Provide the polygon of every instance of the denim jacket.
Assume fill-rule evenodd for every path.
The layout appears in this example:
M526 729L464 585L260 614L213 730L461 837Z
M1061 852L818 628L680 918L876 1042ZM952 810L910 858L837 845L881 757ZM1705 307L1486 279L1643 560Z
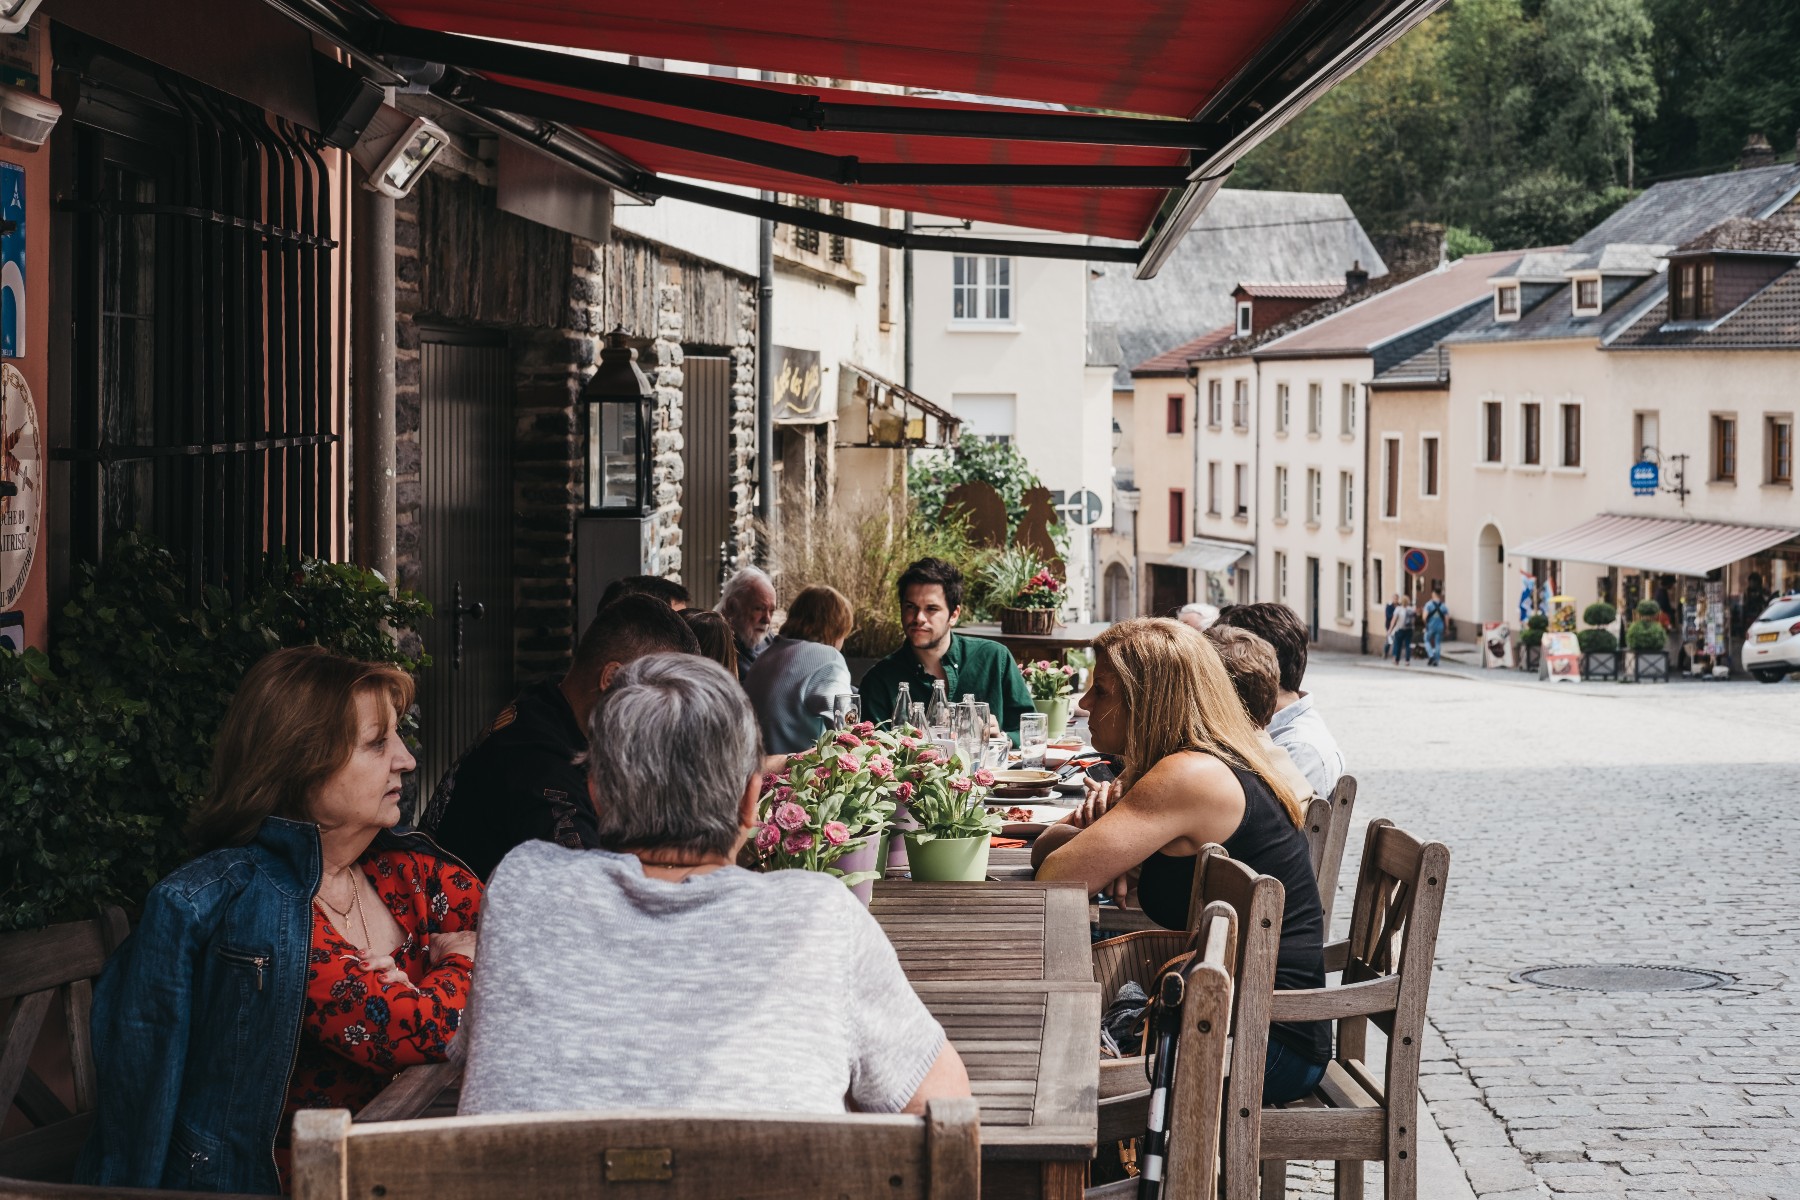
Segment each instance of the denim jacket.
M106 965L95 988L91 1025L99 1089L96 1119L77 1168L77 1181L97 1185L272 1194L280 1191L273 1153L301 1036L312 925L311 902L322 872L320 834L312 823L270 817L249 845L209 852L178 868L151 889L139 925ZM422 834L382 832L372 847L444 854Z

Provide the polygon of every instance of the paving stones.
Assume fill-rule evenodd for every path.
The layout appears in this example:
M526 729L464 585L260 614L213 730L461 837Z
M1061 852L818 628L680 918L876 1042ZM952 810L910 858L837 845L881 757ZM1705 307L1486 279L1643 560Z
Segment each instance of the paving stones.
M1358 823L1379 815L1452 848L1452 864L1429 1010L1443 1054L1422 1064L1421 1091L1478 1195L1488 1200L1552 1196L1800 1198L1800 909L1791 891L1800 854L1800 826L1785 814L1800 773L1800 685L1533 685L1457 671L1399 671L1344 656L1320 655L1306 680L1361 784ZM1707 991L1614 993L1554 991L1511 980L1512 973L1536 965L1647 963L1722 972L1732 981ZM1330 1168L1293 1164L1290 1195L1329 1195ZM1346 925L1362 832L1357 829L1343 867L1337 935Z

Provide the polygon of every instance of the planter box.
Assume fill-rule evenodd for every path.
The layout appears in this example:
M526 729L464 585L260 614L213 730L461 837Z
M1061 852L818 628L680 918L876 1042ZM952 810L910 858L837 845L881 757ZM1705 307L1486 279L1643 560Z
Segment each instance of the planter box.
M1540 668L1542 644L1529 645L1521 643L1519 649L1518 668L1523 671L1538 673Z
M1632 651L1628 655L1628 669L1631 682L1668 682L1670 670L1670 655L1666 650L1653 652Z
M1003 634L1014 635L1047 635L1055 628L1056 610L1052 608L1017 608L1004 606L999 609L999 621Z
M1617 681L1620 677L1622 652L1616 650L1605 652L1585 652L1582 656L1581 674L1584 681Z

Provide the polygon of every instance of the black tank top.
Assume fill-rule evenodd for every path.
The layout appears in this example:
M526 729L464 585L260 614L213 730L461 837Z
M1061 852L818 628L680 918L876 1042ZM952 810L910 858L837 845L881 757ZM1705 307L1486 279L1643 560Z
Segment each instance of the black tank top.
M1253 772L1227 763L1244 790L1245 810L1240 826L1223 845L1230 857L1280 881L1286 893L1275 985L1278 990L1322 988L1326 985L1323 956L1324 920L1307 841L1263 780ZM1143 862L1138 885L1139 900L1146 914L1165 928L1186 929L1196 856L1170 856L1157 852ZM1327 1062L1331 1055L1331 1035L1329 1022L1274 1023L1270 1035L1316 1064Z

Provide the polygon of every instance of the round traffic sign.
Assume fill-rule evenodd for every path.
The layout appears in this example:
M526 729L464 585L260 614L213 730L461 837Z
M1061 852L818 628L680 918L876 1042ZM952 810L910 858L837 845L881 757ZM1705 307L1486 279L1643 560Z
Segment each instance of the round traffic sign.
M1427 569L1428 557L1425 551L1418 549L1412 549L1406 552L1403 560L1404 566L1408 573L1415 575L1421 574Z

